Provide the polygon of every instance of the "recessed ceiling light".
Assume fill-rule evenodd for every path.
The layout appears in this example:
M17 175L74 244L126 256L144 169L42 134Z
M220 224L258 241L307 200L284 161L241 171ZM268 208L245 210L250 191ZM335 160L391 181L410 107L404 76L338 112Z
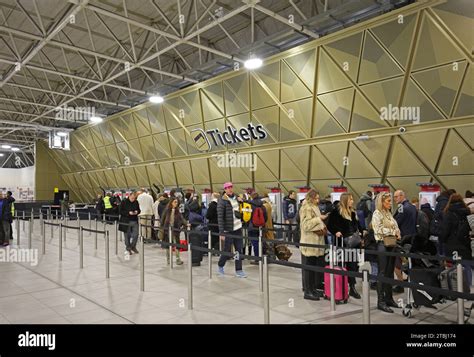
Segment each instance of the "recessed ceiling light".
M245 68L252 70L261 67L263 63L262 59L258 58L251 58L247 60L244 63Z
M2 145L1 147L4 149L11 149L11 146L9 145Z
M99 123L103 121L103 119L102 118L97 116L93 116L92 118L91 116L89 120L94 123Z
M16 152L21 150L18 148L14 147L12 148L11 149L11 150Z
M56 135L61 137L65 137L68 136L68 133L66 132L57 132Z
M149 101L152 103L163 103L164 99L164 98L158 95L154 95L156 96L151 96L149 97Z

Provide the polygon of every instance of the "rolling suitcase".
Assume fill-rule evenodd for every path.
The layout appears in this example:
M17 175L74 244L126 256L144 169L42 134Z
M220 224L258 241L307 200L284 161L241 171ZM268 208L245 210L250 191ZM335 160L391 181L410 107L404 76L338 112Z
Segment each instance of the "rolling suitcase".
M207 229L204 225L200 225L196 227L189 233L189 241L192 246L197 247L203 247L203 243L205 239L206 241L207 235ZM202 260L203 256L203 251L192 249L192 262L193 266L199 266Z
M410 276L410 282L431 287L435 287L440 288L440 282L438 277L440 273L439 268L430 269L420 268L421 269L414 268L409 272ZM412 288L411 290L415 304L419 306L425 306L430 307L435 304L439 303L442 297L440 295L425 291L420 289Z
M334 274L334 285L335 298L336 304L347 303L349 295L349 290L348 275L342 275ZM330 273L324 272L324 295L325 299L331 299L330 282ZM344 258L342 258L342 262L342 266L337 266L337 249L335 251L335 260L333 269L337 270L348 271L344 266ZM343 247L343 240L341 237L341 247ZM337 239L335 239L335 247L337 248ZM324 268L330 269L330 265L328 265ZM342 257L345 255L342 253Z
M443 270L439 275L439 282L442 289L453 291L458 291L457 276L457 271L456 266ZM465 270L463 266L462 272L463 270L463 292L470 292L470 288L466 278ZM450 300L456 300L456 298L451 297L447 292L446 298Z

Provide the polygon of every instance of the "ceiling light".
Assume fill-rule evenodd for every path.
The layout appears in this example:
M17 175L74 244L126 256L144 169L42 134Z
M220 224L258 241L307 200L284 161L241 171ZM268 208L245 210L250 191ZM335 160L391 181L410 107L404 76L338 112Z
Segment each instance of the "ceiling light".
M5 155L2 153L0 153L0 157L3 157Z
M364 141L369 140L369 136L367 134L363 134L358 136L354 139L357 141Z
M9 145L2 145L1 147L4 149L11 149L11 146Z
M151 96L149 97L149 101L152 103L163 103L164 99L164 98L158 95L154 95L156 96Z
M64 132L60 131L62 132L57 132L56 135L61 137L65 137L68 136L68 132Z
M262 59L258 58L251 58L247 60L244 63L245 68L252 70L261 67L263 63Z
M14 147L12 148L11 149L11 150L16 152L21 150L18 148Z
M104 120L100 117L96 116L91 116L89 120L94 123L99 123L103 121Z

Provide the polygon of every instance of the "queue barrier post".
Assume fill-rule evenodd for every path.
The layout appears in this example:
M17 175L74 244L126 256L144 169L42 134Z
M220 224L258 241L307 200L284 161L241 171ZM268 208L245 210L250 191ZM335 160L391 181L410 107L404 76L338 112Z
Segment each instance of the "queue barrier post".
M22 227L22 231L25 232L25 211L23 211L23 216Z
M110 273L109 254L109 231L107 230L105 230L105 255L106 273L106 278L109 279L110 277Z
M367 270L363 270L362 292L363 312L363 324L370 324L370 287L368 275L369 275Z
M92 228L91 213L92 212L88 212L88 218L89 226L89 230L91 230ZM92 233L89 231L89 237Z
M192 244L188 242L188 249L187 253L188 257L188 304L188 310L192 310L193 308L193 286L192 279L193 281L192 271Z
M114 222L115 238L115 255L118 255L118 224L116 220Z
M28 230L28 249L32 249L32 238L33 222L33 218L31 218L29 219Z
M97 250L98 246L98 242L97 244L98 238L98 219L96 216L95 223L95 230L94 245L94 249Z
M262 259L260 259L258 263L259 267L259 291L262 292L263 292L263 263ZM263 254L262 249L262 227L259 227L258 246L258 256L261 258L262 258ZM249 243L252 245L252 242Z
M457 272L457 291L462 293L463 291L463 268L460 262L457 262L456 268ZM464 324L464 299L462 298L458 298L457 300L458 314L458 324Z
M82 225L79 229L79 243L80 265L80 269L83 269L83 255L84 251L83 238L83 234Z
M332 272L330 275L330 308L331 312L336 310L335 293L335 286L334 275ZM333 269L334 267L334 261L333 263L334 255L334 248L332 244L330 247L330 268Z
M45 238L46 232L46 226L44 221L41 227L42 245L42 254L45 255L46 251L46 236Z
M18 215L16 218L16 227L17 241L17 245L20 246L20 221Z
M270 324L270 310L269 289L269 280L268 261L268 257L265 255L263 258L263 269L264 287L263 291L264 297L264 324Z
M209 248L208 255L208 273L209 279L212 279L212 251L211 253L212 245L212 232L209 228L208 235L208 250Z
M170 269L173 269L173 246L171 245L172 243L172 229L170 224L168 231L169 233L169 244L170 242L169 251L169 261Z
M142 235L140 238L140 291L145 291L145 249L144 238Z
M63 244L62 240L63 230L62 223L59 223L59 261L62 261L62 250Z

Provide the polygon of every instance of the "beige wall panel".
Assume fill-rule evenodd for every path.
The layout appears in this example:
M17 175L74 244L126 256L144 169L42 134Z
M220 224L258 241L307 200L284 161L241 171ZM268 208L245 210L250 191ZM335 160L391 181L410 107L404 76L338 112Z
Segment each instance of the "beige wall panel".
M138 136L140 137L147 136L151 134L151 129L150 124L148 118L148 114L146 109L142 109L135 112L133 112L133 120L134 120Z
M382 120L380 114L376 111L381 108L374 109L360 93L356 92L355 97L350 131L361 131L375 129L393 125L393 121L389 120Z
M192 185L193 181L190 164L189 161L181 161L174 164L176 172L178 185L180 186L187 185Z
M311 131L312 111L313 98L304 99L285 104L285 108L293 113L293 118L298 127L300 127L307 134L308 138ZM286 119L286 115L282 115L281 118Z
M309 148L296 148L292 149L281 150L281 180L302 180L306 179L307 175L309 152Z
M298 74L298 76L312 92L314 84L314 77L316 65L316 59L315 55L316 51L313 49L309 50L305 52L287 57L283 60Z
M162 159L167 158L171 156L170 152L171 152L169 143L168 134L166 133L159 133L161 134L157 134L153 135L155 146L156 151L156 155L158 159Z
M330 179L339 179L341 175L337 171L333 166L338 162L331 162L331 164L325 156L317 149L313 147L313 151L311 165L311 177L310 175L311 180Z
M177 182L174 169L174 165L171 163L165 163L160 165L161 175L162 173L163 182L164 186L171 186L175 187L177 184Z
M427 174L426 170L416 159L413 155L407 148L400 140L399 138L395 138L394 145L389 168L388 172L388 176L399 176L420 175Z
M413 198L418 196L420 189L416 184L419 183L430 182L430 176L415 176L413 177L388 177L387 180L389 185L392 186L391 189L392 193L394 189L400 189L404 191L406 195L406 197L410 200ZM395 202L394 205L395 208Z
M230 176L230 172L229 168L221 168L217 166L217 162L216 158L210 158L209 160L209 164L210 168L211 178L213 182L222 183L229 181Z
M119 168L120 169L113 169L113 173L115 176L116 182L118 187L124 187L124 188L128 187L127 180L126 182L125 176L123 172L123 169Z
M318 70L318 76L317 93L320 94L341 89L346 88L351 86L351 82L347 79L342 71L323 50L320 54Z
M182 95L180 99L181 99L182 108L184 113L184 119L183 117L184 125L188 126L201 123L202 120L201 115L201 108L200 103L199 92L200 91L196 90L189 93Z
M146 169L144 166L140 166L142 167L134 167L135 173L136 178L137 176L137 182L139 186L143 186L148 187L154 182L149 182L149 181Z
M278 142L280 133L279 122L279 110L278 106L273 106L262 109L256 110L252 112L253 120L254 125L258 123L263 125L268 133L268 137L264 141L260 140L254 143L254 145L258 145L261 143Z
M136 116L132 113L125 115L121 117L117 124L119 125L119 127L121 134L125 137L126 141L129 141L137 138L138 137L135 123L136 120Z
M464 81L459 100L458 105L454 117L467 116L474 116L474 108L472 104L474 101L474 70L473 65L470 65Z
M281 61L281 101L284 103L309 97L312 97L312 88L308 87L306 83L302 79L285 61Z
M164 185L160 170L159 165L147 165L146 168L150 182L153 184L156 184L161 187L162 186Z
M318 101L314 117L313 128L313 137L318 137L339 134L345 132L344 128L330 113L322 104L322 103Z
M365 141L359 141L354 143L363 153L373 165L381 170L384 166L386 159L389 146L390 138L386 137L382 137L380 138L375 138Z
M104 140L99 126L95 125L97 126L91 126L90 131L95 147L98 148L104 146Z
M110 145L114 143L114 140L113 135L107 123L102 123L94 126L98 127L102 135L102 137L104 141L104 145ZM74 136L73 134L71 137Z
M164 115L163 110L163 104L158 104L160 105L156 105L150 106L146 108L149 121L152 132L153 133L159 133L166 132L166 128Z
M218 110L222 117L225 114L224 103L222 87L222 83L223 82L219 81L218 82L211 85L207 86L202 89L201 94L202 97L206 97Z
M174 129L181 128L183 124L183 119L180 115L180 109L182 109L182 104L180 98L176 97L177 98L171 98L168 102L168 100L163 104L165 121L167 129L170 130Z
M186 133L185 133L184 129L174 129L169 131L169 139L171 150L171 156L174 157L183 156L187 155Z
M321 155L331 162L335 169L342 175L344 171L347 154L347 150L348 142L342 142L338 143L334 143L319 145L317 145L316 153L319 149Z
M260 152L256 154L257 158L257 170L255 173L255 181L271 181L278 180L279 176L280 162L280 155L279 150L273 150L269 151Z
M349 131L349 126L350 116L354 93L354 91L351 87L350 89L341 90L336 92L328 93L330 94L319 95L318 98L324 109L326 109L339 123L343 127L345 131Z
M203 120L205 121L209 121L214 120L220 118L224 116L224 112L217 107L215 103L213 103L209 97L200 88L200 91L199 89L202 106Z
M192 160L190 161L191 167L193 174L194 182L197 184L202 184L206 185L206 183L209 187L210 182L207 159L195 159L197 160Z
M328 187L331 185L340 185L342 180L338 179L334 179L332 180L311 180L310 185L313 188L320 193L320 199L322 199L328 195L332 192L332 188Z
M469 190L472 192L474 179L474 175L460 175L444 176L440 175L440 180L449 188L453 188L464 197L466 191Z
M443 115L441 113L428 99L414 82L410 80L407 87L407 90L402 106L406 107L410 107L419 108L420 118L420 123L430 122L430 121L443 119ZM405 120L403 125L411 123Z
M444 148L439 165L438 172L440 175L447 174L474 174L474 153L460 138L458 134L451 130Z
M370 30L390 52L399 64L404 68L406 68L406 64L408 59L411 41L415 25L416 15L412 14L412 15L403 16L403 22L398 17L397 19L373 28Z
M356 34L330 43L324 46L324 47L331 55L335 60L335 63L342 69L346 71L350 78L355 82L357 82L357 76L359 64L360 49L361 45L362 37L362 31Z
M135 171L133 167L127 167L123 168L123 171L127 184L128 187L135 187L139 186L139 184L137 178L135 174Z
M379 177L382 175L383 167L374 167L371 162L367 160L367 159L354 143L349 143L348 165L346 166L345 177L348 178L366 178Z
M446 130L439 130L437 131L432 131L424 133L410 134L408 131L403 137L408 145L421 157L431 170L435 170L439 155L442 149L442 145L439 144L444 142L446 134Z
M249 93L248 74L244 72L243 74L236 76L224 81L224 89L226 112L227 116L239 114L249 111Z

